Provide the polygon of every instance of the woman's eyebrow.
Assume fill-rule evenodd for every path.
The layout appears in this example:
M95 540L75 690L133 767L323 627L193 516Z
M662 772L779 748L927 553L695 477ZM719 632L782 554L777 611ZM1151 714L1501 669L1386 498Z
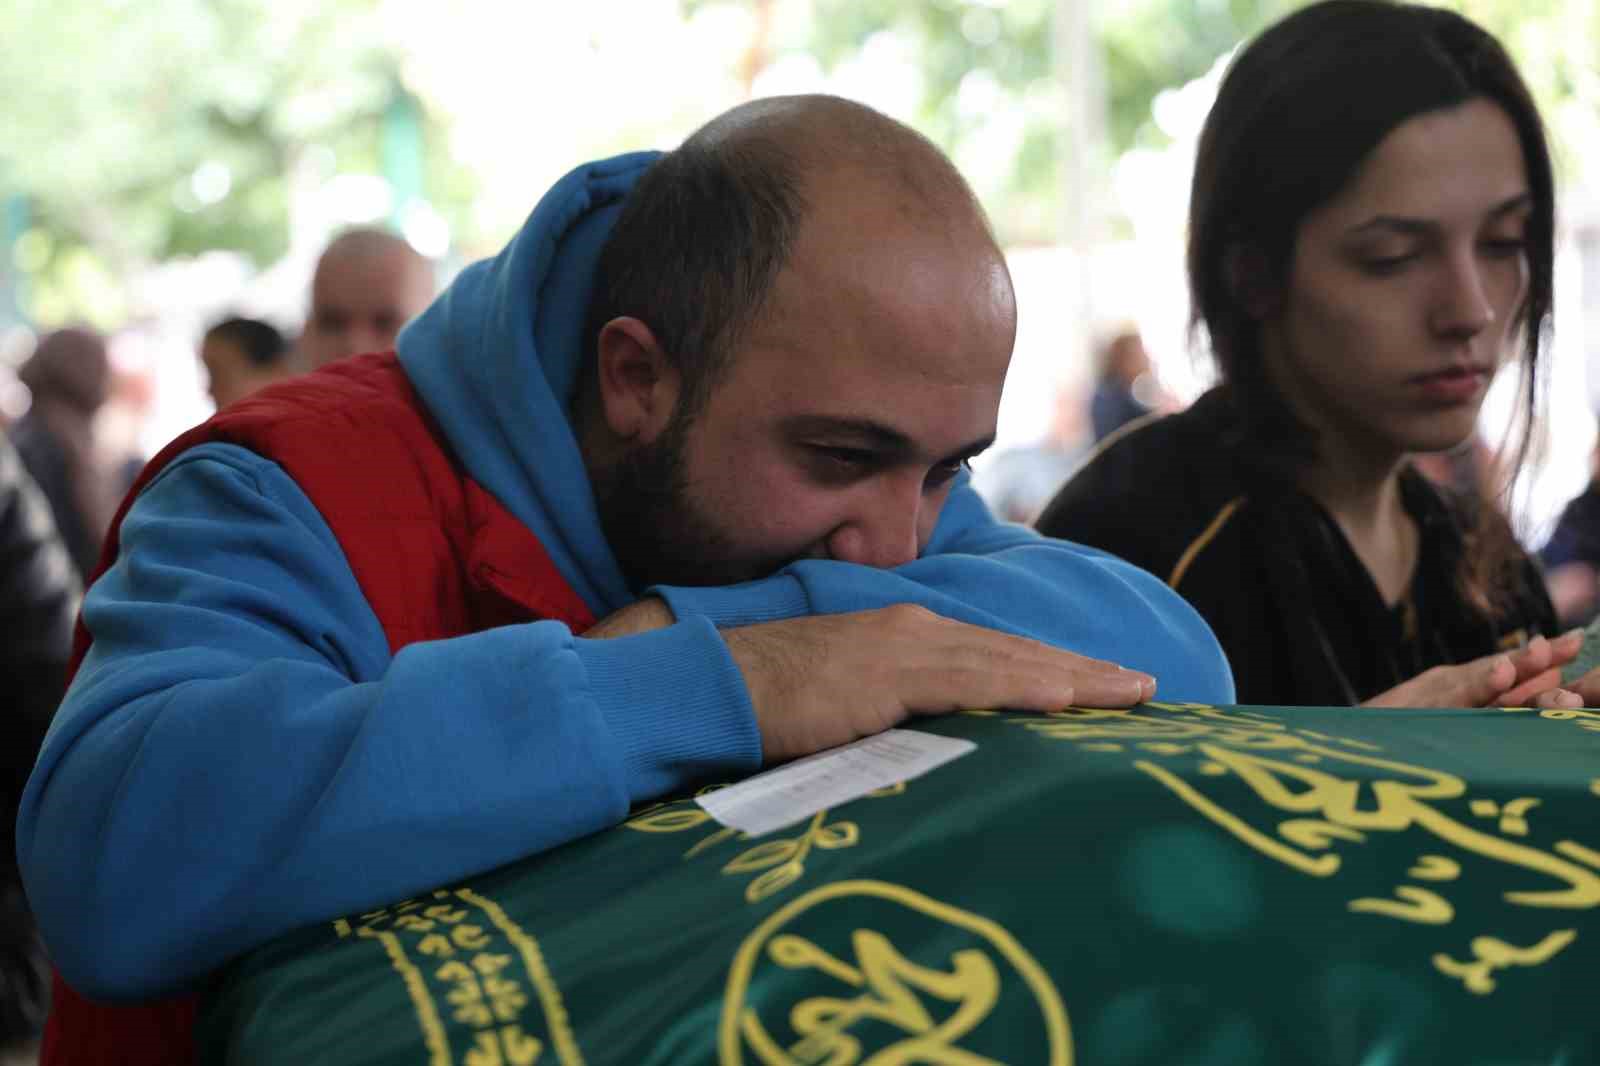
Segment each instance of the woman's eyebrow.
M1348 234L1355 235L1379 229L1395 231L1408 234L1427 235L1439 230L1439 223L1435 220L1389 215L1377 215L1349 229ZM1513 196L1490 208L1486 213L1486 217L1497 218L1532 205L1532 193L1524 192Z

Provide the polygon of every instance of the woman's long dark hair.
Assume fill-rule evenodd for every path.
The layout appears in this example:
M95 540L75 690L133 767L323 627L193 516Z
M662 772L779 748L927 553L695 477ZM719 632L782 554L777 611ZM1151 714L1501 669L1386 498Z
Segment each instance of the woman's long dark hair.
M1255 38L1230 64L1201 134L1191 192L1187 261L1195 331L1203 327L1224 380L1231 384L1253 448L1298 465L1316 457L1316 441L1310 429L1297 419L1268 379L1260 346L1261 325L1241 289L1241 262L1270 284L1287 280L1300 227L1306 216L1342 190L1383 138L1408 119L1482 98L1497 104L1511 120L1520 142L1533 204L1526 231L1529 286L1516 323L1523 337L1522 426L1508 469L1519 470L1529 453L1543 389L1543 360L1552 308L1554 245L1554 184L1549 150L1537 106L1509 56L1495 38L1469 20L1446 10L1384 0L1322 0L1288 16ZM1492 497L1480 501L1457 576L1465 600L1491 616L1505 606L1522 553Z

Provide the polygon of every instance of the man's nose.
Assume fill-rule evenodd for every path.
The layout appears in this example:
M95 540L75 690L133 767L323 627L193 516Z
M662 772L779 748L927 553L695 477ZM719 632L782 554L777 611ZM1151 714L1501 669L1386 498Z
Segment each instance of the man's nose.
M930 505L923 494L921 480L907 479L887 480L875 485L848 520L840 525L827 539L830 558L885 569L896 567L915 560L921 551L919 533L923 508Z

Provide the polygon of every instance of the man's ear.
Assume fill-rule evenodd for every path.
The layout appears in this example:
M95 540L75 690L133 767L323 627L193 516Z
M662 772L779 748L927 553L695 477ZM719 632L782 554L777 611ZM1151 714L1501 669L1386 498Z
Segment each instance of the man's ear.
M1268 258L1265 252L1255 245L1235 244L1228 249L1224 258L1224 267L1228 284L1235 298L1250 317L1260 321L1273 317L1281 307L1282 287L1271 275Z
M681 375L648 326L637 318L619 317L607 322L599 332L597 344L597 382L602 415L611 432L619 439L636 443L650 443L669 425L681 392Z

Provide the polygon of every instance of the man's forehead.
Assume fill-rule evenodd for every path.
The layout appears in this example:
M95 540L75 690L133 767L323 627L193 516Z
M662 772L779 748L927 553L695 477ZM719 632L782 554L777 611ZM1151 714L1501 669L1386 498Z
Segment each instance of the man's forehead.
M316 272L311 289L312 303L319 306L392 311L408 316L421 308L432 296L431 280L420 268L402 260L386 263L365 262Z
M765 306L750 325L748 336L755 345L786 350L802 371L821 360L842 360L863 372L892 368L956 386L1001 384L1009 364L1015 333L1014 298L1003 258L982 244L962 246L937 235L930 238L904 232L884 235L882 242L830 247L820 242L799 249L779 274Z

